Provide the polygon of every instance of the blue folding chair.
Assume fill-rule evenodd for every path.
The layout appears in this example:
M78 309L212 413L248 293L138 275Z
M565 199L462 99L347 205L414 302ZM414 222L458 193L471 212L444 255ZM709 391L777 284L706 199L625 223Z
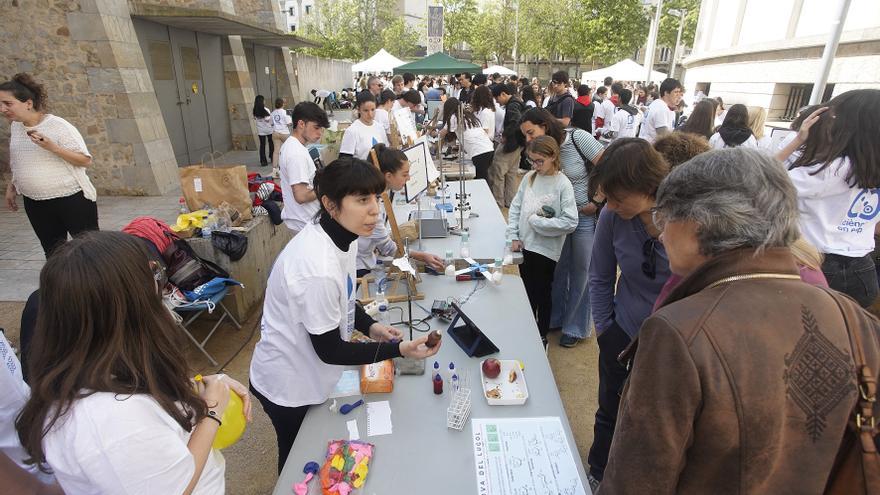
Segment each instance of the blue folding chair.
M228 318L235 325L237 329L241 329L241 325L232 315L222 301L228 292L228 287L224 287L222 290L209 299L204 301L198 301L187 305L175 307L175 312L181 315L184 319L180 326L187 336L209 360L214 367L219 363L206 351L205 346L220 325ZM210 314L218 308L223 311L219 318L203 340L199 341L189 330L190 325L206 311Z

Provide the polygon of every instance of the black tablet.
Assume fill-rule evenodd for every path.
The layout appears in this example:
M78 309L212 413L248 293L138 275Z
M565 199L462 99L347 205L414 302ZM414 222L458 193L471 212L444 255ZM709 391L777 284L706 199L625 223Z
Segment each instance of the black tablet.
M497 347L470 319L462 310L456 302L452 302L451 306L455 310L456 314L447 331L448 335L457 343L468 356L473 357L480 357L499 352ZM459 320L463 320L460 325Z

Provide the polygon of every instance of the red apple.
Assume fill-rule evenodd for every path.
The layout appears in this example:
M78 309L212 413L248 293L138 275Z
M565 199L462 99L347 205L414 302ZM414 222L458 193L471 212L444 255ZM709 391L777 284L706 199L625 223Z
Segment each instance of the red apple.
M491 358L483 361L482 365L482 369L483 373L486 377L493 379L500 375L501 369L501 363L497 359Z

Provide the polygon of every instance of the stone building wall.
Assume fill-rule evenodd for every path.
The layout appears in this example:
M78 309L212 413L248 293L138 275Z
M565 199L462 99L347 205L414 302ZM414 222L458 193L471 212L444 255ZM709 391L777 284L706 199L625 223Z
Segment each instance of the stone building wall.
M93 156L93 164L89 168L89 174L100 194L162 194L177 185L177 166L148 73L130 18L127 3L107 0L68 0L64 1L20 1L5 5L4 15L11 19L27 19L29 22L4 22L2 26L4 42L0 44L0 77L6 79L18 72L29 72L48 89L50 112L68 120L81 132ZM9 172L8 144L0 147L0 171ZM0 124L0 143L8 143L9 125L4 119Z

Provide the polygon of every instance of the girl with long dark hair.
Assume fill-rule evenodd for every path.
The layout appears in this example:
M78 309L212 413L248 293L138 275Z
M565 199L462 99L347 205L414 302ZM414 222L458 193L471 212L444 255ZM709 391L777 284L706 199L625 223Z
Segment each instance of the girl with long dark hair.
M709 99L704 99L696 104L693 110L683 125L676 129L677 131L690 133L702 136L707 140L711 139L714 133L715 107L714 101Z
M223 493L225 465L221 454L211 448L230 397L230 388L243 398L246 417L250 418L250 400L246 389L238 382L222 375L205 376L197 390L184 355L180 329L162 301L160 282L163 278L160 265L150 259L146 246L138 239L122 232L89 232L56 249L40 273L40 308L29 358L31 396L15 423L21 442L35 463L48 464L66 493Z
M874 231L880 217L880 167L880 121L876 118L880 111L880 90L863 89L850 91L839 95L804 119L794 139L777 156L789 168L789 175L798 191L798 206L802 236L824 254L822 269L830 287L849 295L864 307L871 306L878 293L878 281L871 254L874 249Z
M255 121L260 145L259 154L261 166L267 166L271 158L274 154L274 143L272 138L273 126L270 109L266 108L263 95L257 95L255 98L252 114ZM268 156L265 149L267 142L269 147Z
M481 126L490 138L494 137L496 121L496 111L495 102L488 87L483 85L478 87L474 92L470 105L470 109L473 114L478 120Z
M453 133L459 140L463 152L469 156L475 168L477 179L488 179L488 171L494 156L494 149L489 132L473 112L466 107L462 109L459 100L455 98L448 98L443 107L443 115L447 123L440 133L441 143ZM459 111L461 111L463 125L459 129L458 120ZM476 90L477 92L486 87L482 86ZM490 128L494 130L494 119ZM474 99L478 98L475 92Z
M715 149L731 148L741 146L752 148L757 148L757 142L749 125L749 121L748 110L746 106L741 104L734 104L727 110L726 115L722 124L709 140L709 144Z

